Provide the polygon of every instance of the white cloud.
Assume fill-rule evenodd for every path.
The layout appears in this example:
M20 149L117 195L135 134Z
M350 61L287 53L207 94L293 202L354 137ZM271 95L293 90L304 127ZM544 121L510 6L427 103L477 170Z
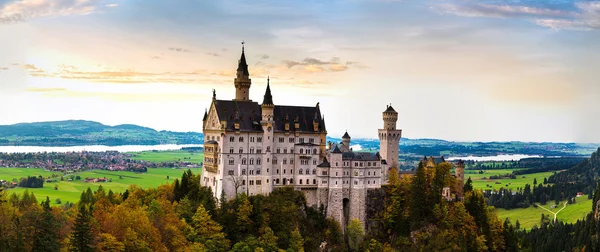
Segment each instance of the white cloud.
M102 6L103 0L18 0L3 4L0 8L0 23L8 24L22 22L33 19L61 16L78 15L86 15L96 11ZM109 4L105 7L114 7L118 4Z

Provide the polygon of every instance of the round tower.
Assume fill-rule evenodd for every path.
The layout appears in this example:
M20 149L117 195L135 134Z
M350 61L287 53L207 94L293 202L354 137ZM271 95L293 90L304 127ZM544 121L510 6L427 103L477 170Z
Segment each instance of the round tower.
M463 160L460 160L456 163L455 168L456 186L456 190L458 194L458 197L462 198L463 197L464 177L464 173L465 165Z
M348 149L349 151L351 141L351 137L349 135L347 131L346 131L342 138L342 142Z
M398 114L391 105L388 105L386 109L383 113L383 119L384 125L383 129L378 129L380 144L380 155L383 160L385 160L388 166L382 167L382 183L387 184L388 169L395 168L400 169L399 164L399 144L401 137L402 130L396 129L396 123L398 118Z
M249 96L249 90L251 86L251 80L249 76L248 66L246 61L244 49L244 42L242 42L242 52L241 57L238 63L238 66L236 76L234 83L236 91L236 96L235 100L240 101L250 101Z
M391 105L388 105L386 110L383 113L384 128L383 129L391 130L395 130L396 128L396 123L398 119L398 113L393 109Z

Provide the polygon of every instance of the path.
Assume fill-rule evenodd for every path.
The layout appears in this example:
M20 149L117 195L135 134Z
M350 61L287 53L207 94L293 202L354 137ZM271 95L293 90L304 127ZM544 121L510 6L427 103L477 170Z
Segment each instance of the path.
M565 208L567 204L567 202L565 202L563 206L563 208L562 208L556 212L556 213L538 204L535 204L539 207L547 211L552 213L553 215L554 213L554 223L556 223L557 215L557 214Z

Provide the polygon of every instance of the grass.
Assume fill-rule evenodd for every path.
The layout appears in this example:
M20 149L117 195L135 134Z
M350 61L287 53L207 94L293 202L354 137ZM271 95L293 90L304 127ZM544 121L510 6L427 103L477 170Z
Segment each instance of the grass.
M143 188L152 188L157 187L162 184L171 183L177 178L181 178L181 175L188 169L152 168L146 173L136 173L128 171L114 171L98 170L88 171L72 174L81 176L82 180L78 181L60 181L53 183L44 183L44 188L17 188L5 190L10 194L15 193L20 194L26 190L33 192L38 200L45 200L47 195L55 206L55 201L58 197L63 204L67 202L77 202L82 192L89 187L95 191L100 184L106 191L111 190L116 193L125 191L129 186L134 184ZM18 179L22 177L43 175L45 178L53 173L39 168L0 168L0 179L10 181L14 178ZM89 183L82 181L87 177L91 177L95 178L104 177L112 179L112 182L94 183ZM191 170L196 174L200 172L200 168L195 168ZM58 185L58 190L53 189L55 185Z
M192 152L180 150L178 151L151 151L137 152L127 153L133 155L132 159L139 160L143 160L151 162L168 162L179 161L186 162L199 163L203 162L204 157L204 153L198 152Z
M507 210L503 209L495 209L499 218L503 221L508 217L513 225L519 220L521 228L526 229L530 229L534 226L540 226L541 214L549 215L550 220L554 218L553 214L539 207L529 206L531 207ZM557 219L566 223L573 223L585 217L591 210L592 204L592 200L588 199L586 195L576 198L576 203L574 204L568 205L561 211L557 214ZM554 205L554 201L548 201L546 205L541 205L554 212L555 212L561 209L565 201L563 201L553 209L549 206Z
M543 172L530 174L518 175L517 174L516 179L505 178L501 179L489 179L490 176L496 175L500 175L511 174L514 169L498 169L496 170L484 170L484 174L477 174L478 170L465 170L465 178L471 177L473 183L473 187L477 189L493 189L497 190L503 187L504 188L511 189L524 188L526 184L530 184L531 188L533 186L534 179L536 179L538 184L543 183L544 179L549 177L555 172ZM497 185L496 182L501 182Z

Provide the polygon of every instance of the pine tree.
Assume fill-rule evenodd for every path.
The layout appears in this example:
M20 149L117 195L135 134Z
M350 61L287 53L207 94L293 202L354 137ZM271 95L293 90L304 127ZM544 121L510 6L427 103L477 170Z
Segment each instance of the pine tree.
M292 231L290 238L290 245L288 249L286 250L289 252L304 252L304 241L297 227L294 231Z
M41 203L43 210L40 220L36 225L36 232L33 245L32 251L60 251L60 244L56 232L57 225L54 216L51 211L50 202L49 196L45 201Z
M70 250L74 252L84 252L93 251L92 246L93 240L93 236L91 228L91 222L92 216L86 204L79 203L79 211L76 217L70 242L71 247Z
M413 230L419 228L423 225L427 218L430 214L431 210L427 201L427 190L426 173L425 168L421 162L417 169L411 185L411 196L410 207L411 225Z
M465 193L469 192L473 190L473 187L471 177L469 177L466 182L464 186L463 187L463 193Z

